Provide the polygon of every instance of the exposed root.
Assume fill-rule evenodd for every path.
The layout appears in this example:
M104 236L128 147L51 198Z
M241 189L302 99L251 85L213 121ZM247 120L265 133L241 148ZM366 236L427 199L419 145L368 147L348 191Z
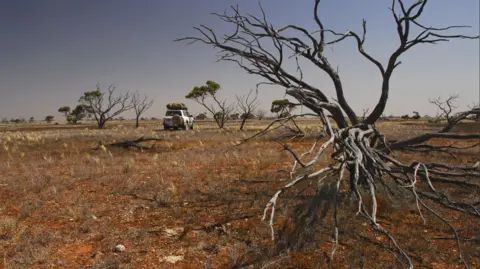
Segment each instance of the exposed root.
M393 235L384 227L380 226L377 220L378 203L376 198L378 183L385 184L382 180L383 176L388 176L396 182L399 189L408 189L413 195L417 209L422 220L425 224L427 220L421 208L431 213L448 225L457 241L458 256L460 261L467 267L461 251L460 238L454 226L440 214L427 205L422 199L426 198L446 208L453 209L475 216L480 217L479 211L480 202L470 203L455 201L433 186L436 181L471 188L480 188L479 183L468 180L459 180L454 178L479 178L478 165L459 167L434 163L425 164L417 162L409 165L405 164L389 155L384 149L388 147L388 144L378 144L372 148L372 139L377 140L379 133L373 125L360 125L341 129L334 129L329 127L333 135L320 146L317 139L309 150L298 156L293 149L280 142L284 150L288 151L293 156L294 162L292 168L289 172L291 181L273 195L265 207L262 221L266 220L268 216L272 240L275 240L274 223L275 212L279 197L285 192L301 182L313 179L320 181L332 179L328 175L337 175L333 214L333 241L334 245L330 255L331 264L337 249L339 237L338 206L337 196L346 170L350 173L349 189L355 196L358 206L357 215L361 215L369 221L373 229L387 237L395 252L395 257L409 268L413 268L412 260L396 241ZM322 155L328 147L332 148L333 161L329 166L314 169ZM368 206L362 197L360 190L366 191L369 195L370 204ZM420 177L425 179L427 189L419 186ZM303 160L307 156L312 155L315 151L315 155L309 161Z

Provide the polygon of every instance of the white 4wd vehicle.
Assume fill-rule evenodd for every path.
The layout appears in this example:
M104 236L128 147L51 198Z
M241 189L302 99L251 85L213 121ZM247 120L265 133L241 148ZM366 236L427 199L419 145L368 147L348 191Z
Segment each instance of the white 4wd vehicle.
M181 109L167 109L165 116L163 120L164 129L166 130L171 129L182 129L186 130L189 129L193 129L194 125L194 118L187 110Z

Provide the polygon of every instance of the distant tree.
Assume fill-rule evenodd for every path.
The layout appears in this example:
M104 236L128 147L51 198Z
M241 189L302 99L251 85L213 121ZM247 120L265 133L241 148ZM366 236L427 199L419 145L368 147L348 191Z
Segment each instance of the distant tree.
M245 124L247 120L252 118L253 114L257 108L258 106L258 90L256 90L254 95L252 95L253 91L254 90L250 90L248 94L245 96L240 96L236 95L237 103L238 107L242 113L241 116L242 121L240 125L240 130L243 130Z
M152 106L153 102L153 100L149 100L148 96L144 94L143 99L137 91L136 93L132 95L132 103L136 116L136 123L135 127L138 128L139 126L139 120L140 116Z
M235 109L235 105L226 105L226 99L220 102L217 96L218 92L221 88L220 84L210 80L205 83L207 84L198 87L194 87L186 96L187 99L192 99L207 109L211 113L219 128L224 128L224 125L232 111ZM216 109L214 105L209 105L205 102L208 97L212 98L217 107Z
M74 110L73 109L67 118L67 122L68 121L72 123L75 124L82 120L86 117L87 112L87 108L85 105L82 104L78 105L77 105Z
M1 123L5 124L9 123L9 121L5 116L3 119L2 117Z
M259 110L258 110L256 114L257 114L257 116L258 120L262 120L265 116L267 113L265 110L261 109Z
M31 118L30 116L29 123L33 123L35 120L36 119L32 116Z
M203 120L207 119L207 117L206 113L202 113L198 114L195 118L197 120Z
M271 109L270 110L271 112L276 114L278 118L282 118L290 116L292 111L293 111L298 104L291 103L288 99L282 99L280 100L276 100L272 101Z
M239 113L232 113L234 114L230 114L229 117L230 120L238 120L240 116Z
M411 117L407 114L404 115L400 117L403 119L408 119Z
M413 111L414 116L413 114L412 119L413 119L417 120L421 118L421 115L420 117L419 112L415 111Z
M224 116L225 115L221 112L216 112L213 116L214 119L218 121L220 121Z
M106 123L114 118L120 114L133 108L132 95L128 92L124 94L115 95L115 86L111 85L108 87L107 92L102 92L98 84L97 89L93 91L86 92L80 97L79 102L84 105L88 113L92 114L96 122L99 129L103 129Z
M154 121L159 120L155 117L151 117L150 120Z
M118 118L119 121L124 121L126 119L123 117L124 116Z
M65 118L67 118L70 113L71 109L69 106L63 106L59 108L58 111L59 112L64 114Z
M54 116L50 115L49 115L45 117L45 121L48 123L50 123L54 120Z

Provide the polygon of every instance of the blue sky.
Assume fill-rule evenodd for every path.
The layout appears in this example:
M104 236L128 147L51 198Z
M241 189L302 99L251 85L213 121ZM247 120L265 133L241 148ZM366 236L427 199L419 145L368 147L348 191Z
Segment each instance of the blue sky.
M258 0L238 0L101 0L66 1L62 0L13 0L0 2L0 117L33 117L41 119L50 114L61 117L57 110L62 105L74 106L83 92L94 89L97 82L102 85L115 84L118 91L137 90L154 98L155 103L145 116L162 117L167 102L186 102L194 114L205 111L183 96L194 86L203 84L208 78L222 84L222 96L234 102L234 94L245 94L262 79L247 74L232 63L216 63L215 50L202 44L189 45L173 42L176 38L196 34L192 27L202 23L222 32L230 29L209 13L222 11L232 5L239 4L241 10L258 14ZM461 94L459 104L463 107L479 100L479 40L454 40L448 43L419 46L401 58L402 63L391 80L391 97L385 113L398 115L418 111L422 114L435 115L436 109L427 102L430 97L447 96L451 93ZM397 44L394 25L388 8L391 1L323 0L320 14L327 28L343 32L348 29L360 31L362 18L366 18L368 30L366 49L384 63ZM359 114L365 107L373 107L380 93L380 76L375 67L359 56L352 41L329 48L330 62L339 68L344 84L347 99ZM421 20L425 25L444 26L450 24L472 25L461 33L479 34L479 0L436 0L430 2ZM271 22L278 28L286 24L297 24L316 31L312 10L313 1L261 0ZM318 70L306 63L303 70L310 82L322 89L330 96L335 96L331 82ZM282 98L284 91L278 88L261 88L260 97L262 108L268 110L272 99ZM404 0L408 4L414 0Z

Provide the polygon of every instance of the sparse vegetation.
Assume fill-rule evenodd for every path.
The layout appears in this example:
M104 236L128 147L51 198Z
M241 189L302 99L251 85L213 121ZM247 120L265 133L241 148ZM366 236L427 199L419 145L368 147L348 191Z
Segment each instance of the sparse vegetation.
M397 44L387 59L378 60L366 49L367 27L365 19L358 31L337 32L327 27L319 13L320 0L314 0L312 30L292 24L276 28L260 5L260 16L240 13L239 7L214 15L230 26L232 33L219 33L204 25L195 28L200 36L180 39L209 45L218 51L220 61L231 61L249 73L267 79L246 95L236 94L236 103L230 105L219 97L221 85L209 79L206 84L192 89L185 97L203 106L208 112L197 115L195 122L183 103L169 103L162 123L144 115L154 102L146 95L117 92L114 86L85 92L74 109L65 105L58 109L70 124L46 124L22 118L4 119L0 135L0 268L259 268L263 269L332 268L478 268L480 264L480 123L480 106L456 113L456 94L447 99L430 100L440 111L434 120L413 111L413 116L385 117L390 88L390 79L401 63L400 57L419 44L434 44L455 39L475 39L479 37L447 32L466 26L429 27L422 24L428 0L412 1L393 0L390 7ZM375 106L355 113L347 99L338 68L328 59L336 54L330 47L346 40L353 40L353 48L379 72L381 83ZM285 89L285 98L272 101L270 114L258 109L258 88L265 83ZM304 75L300 63L312 63L330 82L336 97L330 97L325 85ZM136 116L128 121L120 114L133 109ZM91 117L96 121L74 124ZM165 132L180 127L184 132ZM51 123L55 117L47 116L44 121ZM292 113L300 105L300 114Z
M49 125L41 129L33 129L27 124L0 134L0 196L2 200L0 223L0 255L9 268L38 267L84 268L90 266L97 268L110 264L120 267L145 268L165 267L204 268L202 262L208 261L212 268L227 268L231 265L252 264L254 269L271 264L268 268L327 268L331 244L332 186L326 183L318 190L316 184L303 184L301 196L289 191L280 200L275 227L278 240L269 242L270 230L259 218L274 188L282 188L284 175L275 171L290 167L289 155L276 141L286 133L281 129L238 147L231 146L265 128L270 121L247 121L244 132L238 132L240 122L228 122L222 131L212 118L197 123L197 129L186 132L159 132L156 123L146 121L143 129L135 129L135 120L110 123L110 129L95 130L96 126L85 124L80 128L67 125ZM417 266L454 268L459 263L453 252L456 240L443 240L437 238L451 238L448 227L430 217L425 227L415 208L404 201L415 199L406 193L395 193L391 198L386 194L378 194L379 222L391 229L414 257ZM384 241L374 230L366 229L362 217L353 218L344 211L337 215L344 225L340 233L349 235L340 239L336 262L358 268L362 262L366 268L388 268L396 265L388 250L380 246ZM461 227L462 252L473 269L477 261L478 217L455 213L449 219L454 226ZM400 139L429 132L436 127L420 119L412 125L402 121L380 122L377 127L390 139ZM403 160L413 162L421 158L429 162L448 161L452 166L479 159L475 153L479 148L472 148L453 159L446 153L412 152L400 155ZM146 150L128 149L107 146L109 144L137 138L143 135L164 139L143 144L156 146ZM303 139L283 140L294 151L305 151L316 138L318 129L313 129ZM480 132L480 126L470 123L456 127L456 132ZM304 130L316 125L317 119L298 119L297 123ZM450 190L449 198L456 199L464 196L469 187ZM174 264L167 262L159 264L159 260L171 256L184 258ZM450 139L434 139L433 145L450 145ZM116 253L112 250L118 243L126 246L125 253ZM104 141L105 149L91 150L99 141ZM463 146L475 144L475 139L456 145ZM344 199L343 207L356 207ZM300 217L311 213L314 218L306 219ZM434 207L441 212L447 213L446 208ZM401 206L390 200L402 200ZM295 201L287 206L287 201Z

